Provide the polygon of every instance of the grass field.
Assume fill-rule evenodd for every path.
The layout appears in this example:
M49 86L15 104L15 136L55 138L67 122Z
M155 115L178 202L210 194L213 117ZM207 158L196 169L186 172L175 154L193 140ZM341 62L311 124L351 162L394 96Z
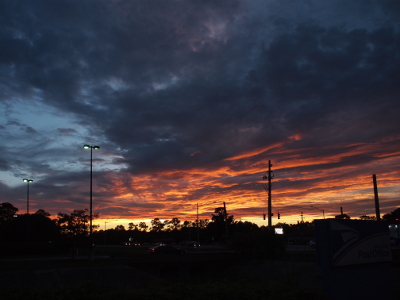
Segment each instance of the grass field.
M73 260L69 257L36 257L28 259L17 258L0 261L0 277L1 299L57 299L61 300L72 299L76 300L83 299L167 299L237 299L326 299L322 292L320 271L315 261L315 251L295 251L287 253L284 259L276 260L269 260L265 258L251 258L216 247L210 248L188 249L188 255L147 255L147 247L116 247L95 247L96 259L88 259L87 253L81 251ZM399 252L395 251L392 265L396 270L400 267L399 260Z

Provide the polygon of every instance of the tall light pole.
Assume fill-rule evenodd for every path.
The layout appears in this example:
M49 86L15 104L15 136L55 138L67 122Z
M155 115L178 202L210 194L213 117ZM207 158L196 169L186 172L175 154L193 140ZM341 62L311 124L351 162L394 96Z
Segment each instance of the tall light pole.
M83 147L85 149L90 149L90 154L91 152L90 159L90 221L89 228L90 232L89 241L90 245L89 246L90 255L92 255L93 246L92 239L92 221L93 217L92 210L92 180L93 176L92 175L93 171L92 173L93 149L98 150L101 148L98 146L93 146L85 144Z
M323 208L322 210L314 206L310 206L316 209L321 211L323 213L323 217L325 220L325 214Z
M27 213L29 216L29 183L33 182L33 180L29 179L22 179L24 180L22 181L27 183Z

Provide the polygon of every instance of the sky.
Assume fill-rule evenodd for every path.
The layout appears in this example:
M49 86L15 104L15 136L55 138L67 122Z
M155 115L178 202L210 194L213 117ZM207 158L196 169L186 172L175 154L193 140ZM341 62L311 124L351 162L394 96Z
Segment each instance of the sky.
M182 220L209 219L216 208L226 204L227 212L239 220L268 225L262 216L268 211L264 177L268 171L268 162L272 163L272 224L280 222L291 224L323 217L333 217L343 212L356 219L363 215L376 216L372 175L376 173L381 215L400 207L400 3L395 0L329 0L325 1L313 0L147 0L126 1L120 0L0 1L0 202L10 202L25 214L27 209L27 178L34 180L29 186L29 207L31 213L44 208L54 219L59 212L70 213L75 209L89 208L90 171L90 150L83 149L84 144L101 147L93 152L93 211L101 215L95 223L108 228L143 221L178 218Z

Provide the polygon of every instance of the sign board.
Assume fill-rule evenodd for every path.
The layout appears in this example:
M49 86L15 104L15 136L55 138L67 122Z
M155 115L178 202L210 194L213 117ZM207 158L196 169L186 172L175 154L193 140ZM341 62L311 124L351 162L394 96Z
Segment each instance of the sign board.
M329 252L329 264L334 267L350 265L375 263L382 262L387 262L392 260L392 256L391 252L388 226L386 222L352 220L330 219L325 220L316 220L317 234L317 249L326 253Z
M391 254L388 223L381 221L353 220L330 219L314 220L316 239L316 248L318 261L321 268L322 281L323 289L330 299L334 300L353 299L393 299L394 291L394 282L390 262L392 258Z

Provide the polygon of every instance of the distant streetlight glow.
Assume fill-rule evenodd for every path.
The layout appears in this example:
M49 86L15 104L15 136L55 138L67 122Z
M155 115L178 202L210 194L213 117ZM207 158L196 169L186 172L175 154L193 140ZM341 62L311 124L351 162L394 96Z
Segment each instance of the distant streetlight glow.
M29 216L29 183L33 182L33 180L29 179L22 179L24 180L22 181L27 183L27 213Z
M85 144L83 147L85 149L89 149L91 150L90 161L90 222L89 227L90 233L89 240L90 246L89 244L90 255L92 255L93 246L92 239L92 221L93 217L92 210L92 167L93 156L92 152L93 148L94 150L98 150L101 148L98 146L93 146Z

